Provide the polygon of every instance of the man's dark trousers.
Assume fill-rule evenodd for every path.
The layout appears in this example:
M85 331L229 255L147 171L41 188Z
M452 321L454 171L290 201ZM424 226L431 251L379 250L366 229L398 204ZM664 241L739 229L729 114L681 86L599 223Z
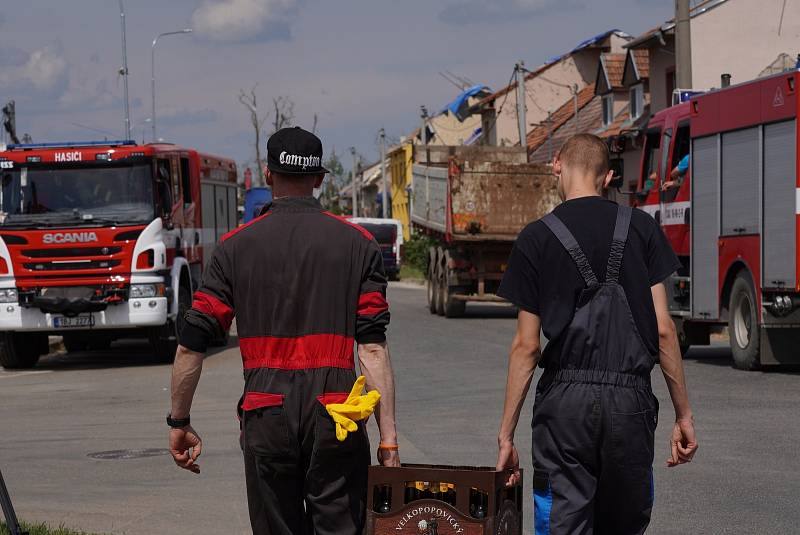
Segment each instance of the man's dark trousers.
M652 473L654 433L657 421L658 403L651 390L649 375L657 359L646 348L633 319L624 290L618 281L631 215L630 208L620 206L605 281L599 282L574 237L554 214L547 215L543 220L572 257L586 283L569 326L545 349L543 360L545 371L537 387L533 420L533 445L535 524L536 535L570 535L591 534L626 535L643 533L648 526L654 497Z
M325 535L358 534L362 533L366 501L367 468L370 462L369 443L363 424L342 442L335 437L335 424L324 408L324 403L343 402L355 380L353 370L326 368L313 370L293 371L281 370L266 374L261 369L248 386L256 392L277 393L277 397L254 396L243 412L243 443L248 500L252 527L255 535Z

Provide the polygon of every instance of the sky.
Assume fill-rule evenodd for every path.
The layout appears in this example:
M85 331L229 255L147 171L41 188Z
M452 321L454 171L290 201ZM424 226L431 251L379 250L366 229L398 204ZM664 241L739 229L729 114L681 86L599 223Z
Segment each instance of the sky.
M162 37L156 48L156 117L158 138L236 159L241 165L254 160L254 133L247 110L238 100L239 91L255 89L259 109L266 118L275 97L289 97L294 103L294 123L311 130L316 114L318 135L322 138L326 156L335 150L349 168L349 147L354 146L366 160L378 160L378 129L385 128L388 138L397 140L418 125L420 105L438 111L460 92L439 73L446 70L496 90L507 84L515 62L521 58L530 69L568 50L586 38L616 28L635 36L670 18L674 0L125 0L131 120L135 140L151 142L151 42L157 34L192 27L193 34ZM124 125L120 14L117 0L0 0L0 19L0 101L16 100L18 134L29 133L36 142L124 138ZM269 134L271 117L267 117L263 130Z

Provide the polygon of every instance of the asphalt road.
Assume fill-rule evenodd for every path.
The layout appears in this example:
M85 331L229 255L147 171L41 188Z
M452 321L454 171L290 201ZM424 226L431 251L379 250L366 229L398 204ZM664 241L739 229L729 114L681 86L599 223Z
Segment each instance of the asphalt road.
M234 407L242 388L240 357L234 346L208 356L192 413L193 423L205 441L199 476L177 469L165 453L167 430L162 418L168 409L169 367L150 361L144 344L119 343L106 353L54 354L44 358L34 371L20 372L0 371L0 464L19 516L29 521L44 521L97 532L128 534L245 534L249 529ZM782 534L800 532L800 374L792 371L743 373L729 367L729 351L722 347L692 349L685 364L701 447L694 463L673 470L665 467L672 409L659 371L654 372L655 391L661 402L656 461L656 502L650 534L695 533ZM496 435L502 404L508 347L514 330L514 312L507 307L470 305L464 319L448 320L427 314L424 291L401 284L390 289L393 318L389 338L398 384L398 420L402 460L407 462L493 465L496 459ZM526 476L526 495L530 497L530 400L523 414L517 436ZM133 458L114 458L113 450L136 450ZM530 498L525 513L526 534L531 532ZM378 440L373 422L371 440Z

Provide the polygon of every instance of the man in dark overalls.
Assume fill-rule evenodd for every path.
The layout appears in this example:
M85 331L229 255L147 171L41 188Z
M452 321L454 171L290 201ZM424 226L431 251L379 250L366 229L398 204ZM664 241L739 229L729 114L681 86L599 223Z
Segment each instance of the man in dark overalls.
M324 210L312 193L321 184L326 170L321 166L322 144L315 135L299 128L285 128L272 135L267 144L267 180L275 197L258 218L224 235L209 260L191 309L186 315L173 370L170 445L172 455L179 467L199 473L200 438L190 425L189 412L208 342L226 333L235 315L244 371L244 394L239 408L242 415L242 442L251 526L256 535L361 535L364 526L369 445L362 419L372 411L375 395L363 398L373 403L367 409L357 404L363 381L355 382L353 345L357 344L360 367L368 387L381 393L376 412L380 438L378 461L385 465L399 466L394 415L394 384L385 333L389 320L385 276L380 248L368 231ZM335 406L345 403L346 421L334 420Z
M598 534L626 535L644 533L649 523L654 496L652 465L659 403L651 391L650 376L655 363L660 363L676 412L668 466L690 462L697 448L675 327L669 315L663 281L680 266L661 229L649 215L601 198L599 192L610 180L608 149L602 139L583 133L568 139L553 162L563 203L547 216L527 226L519 235L498 293L519 307L518 326L510 354L505 406L499 436L498 470L510 470L509 484L519 479L519 461L513 438L519 415L537 364L545 369L536 389L533 423L535 533L559 535ZM550 342L540 353L540 328Z

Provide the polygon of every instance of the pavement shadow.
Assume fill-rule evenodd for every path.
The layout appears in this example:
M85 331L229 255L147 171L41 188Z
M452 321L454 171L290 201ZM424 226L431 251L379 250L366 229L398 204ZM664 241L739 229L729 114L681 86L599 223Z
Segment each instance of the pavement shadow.
M84 370L124 368L152 366L171 366L171 364L158 359L152 352L146 339L122 339L114 342L109 350L83 351L68 353L63 348L46 355L42 356L34 369L63 372ZM205 358L210 358L229 348L238 346L238 337L231 335L226 346L210 347Z
M469 302L466 307L465 314L460 319L468 320L473 319L516 319L519 310L514 306L503 304L485 304Z
M732 356L730 346L715 345L713 346L692 346L684 357L684 360L697 362L704 365L724 367L732 367ZM778 366L765 366L760 371L764 373L772 374L795 375L800 375L800 365L792 364L785 364Z

